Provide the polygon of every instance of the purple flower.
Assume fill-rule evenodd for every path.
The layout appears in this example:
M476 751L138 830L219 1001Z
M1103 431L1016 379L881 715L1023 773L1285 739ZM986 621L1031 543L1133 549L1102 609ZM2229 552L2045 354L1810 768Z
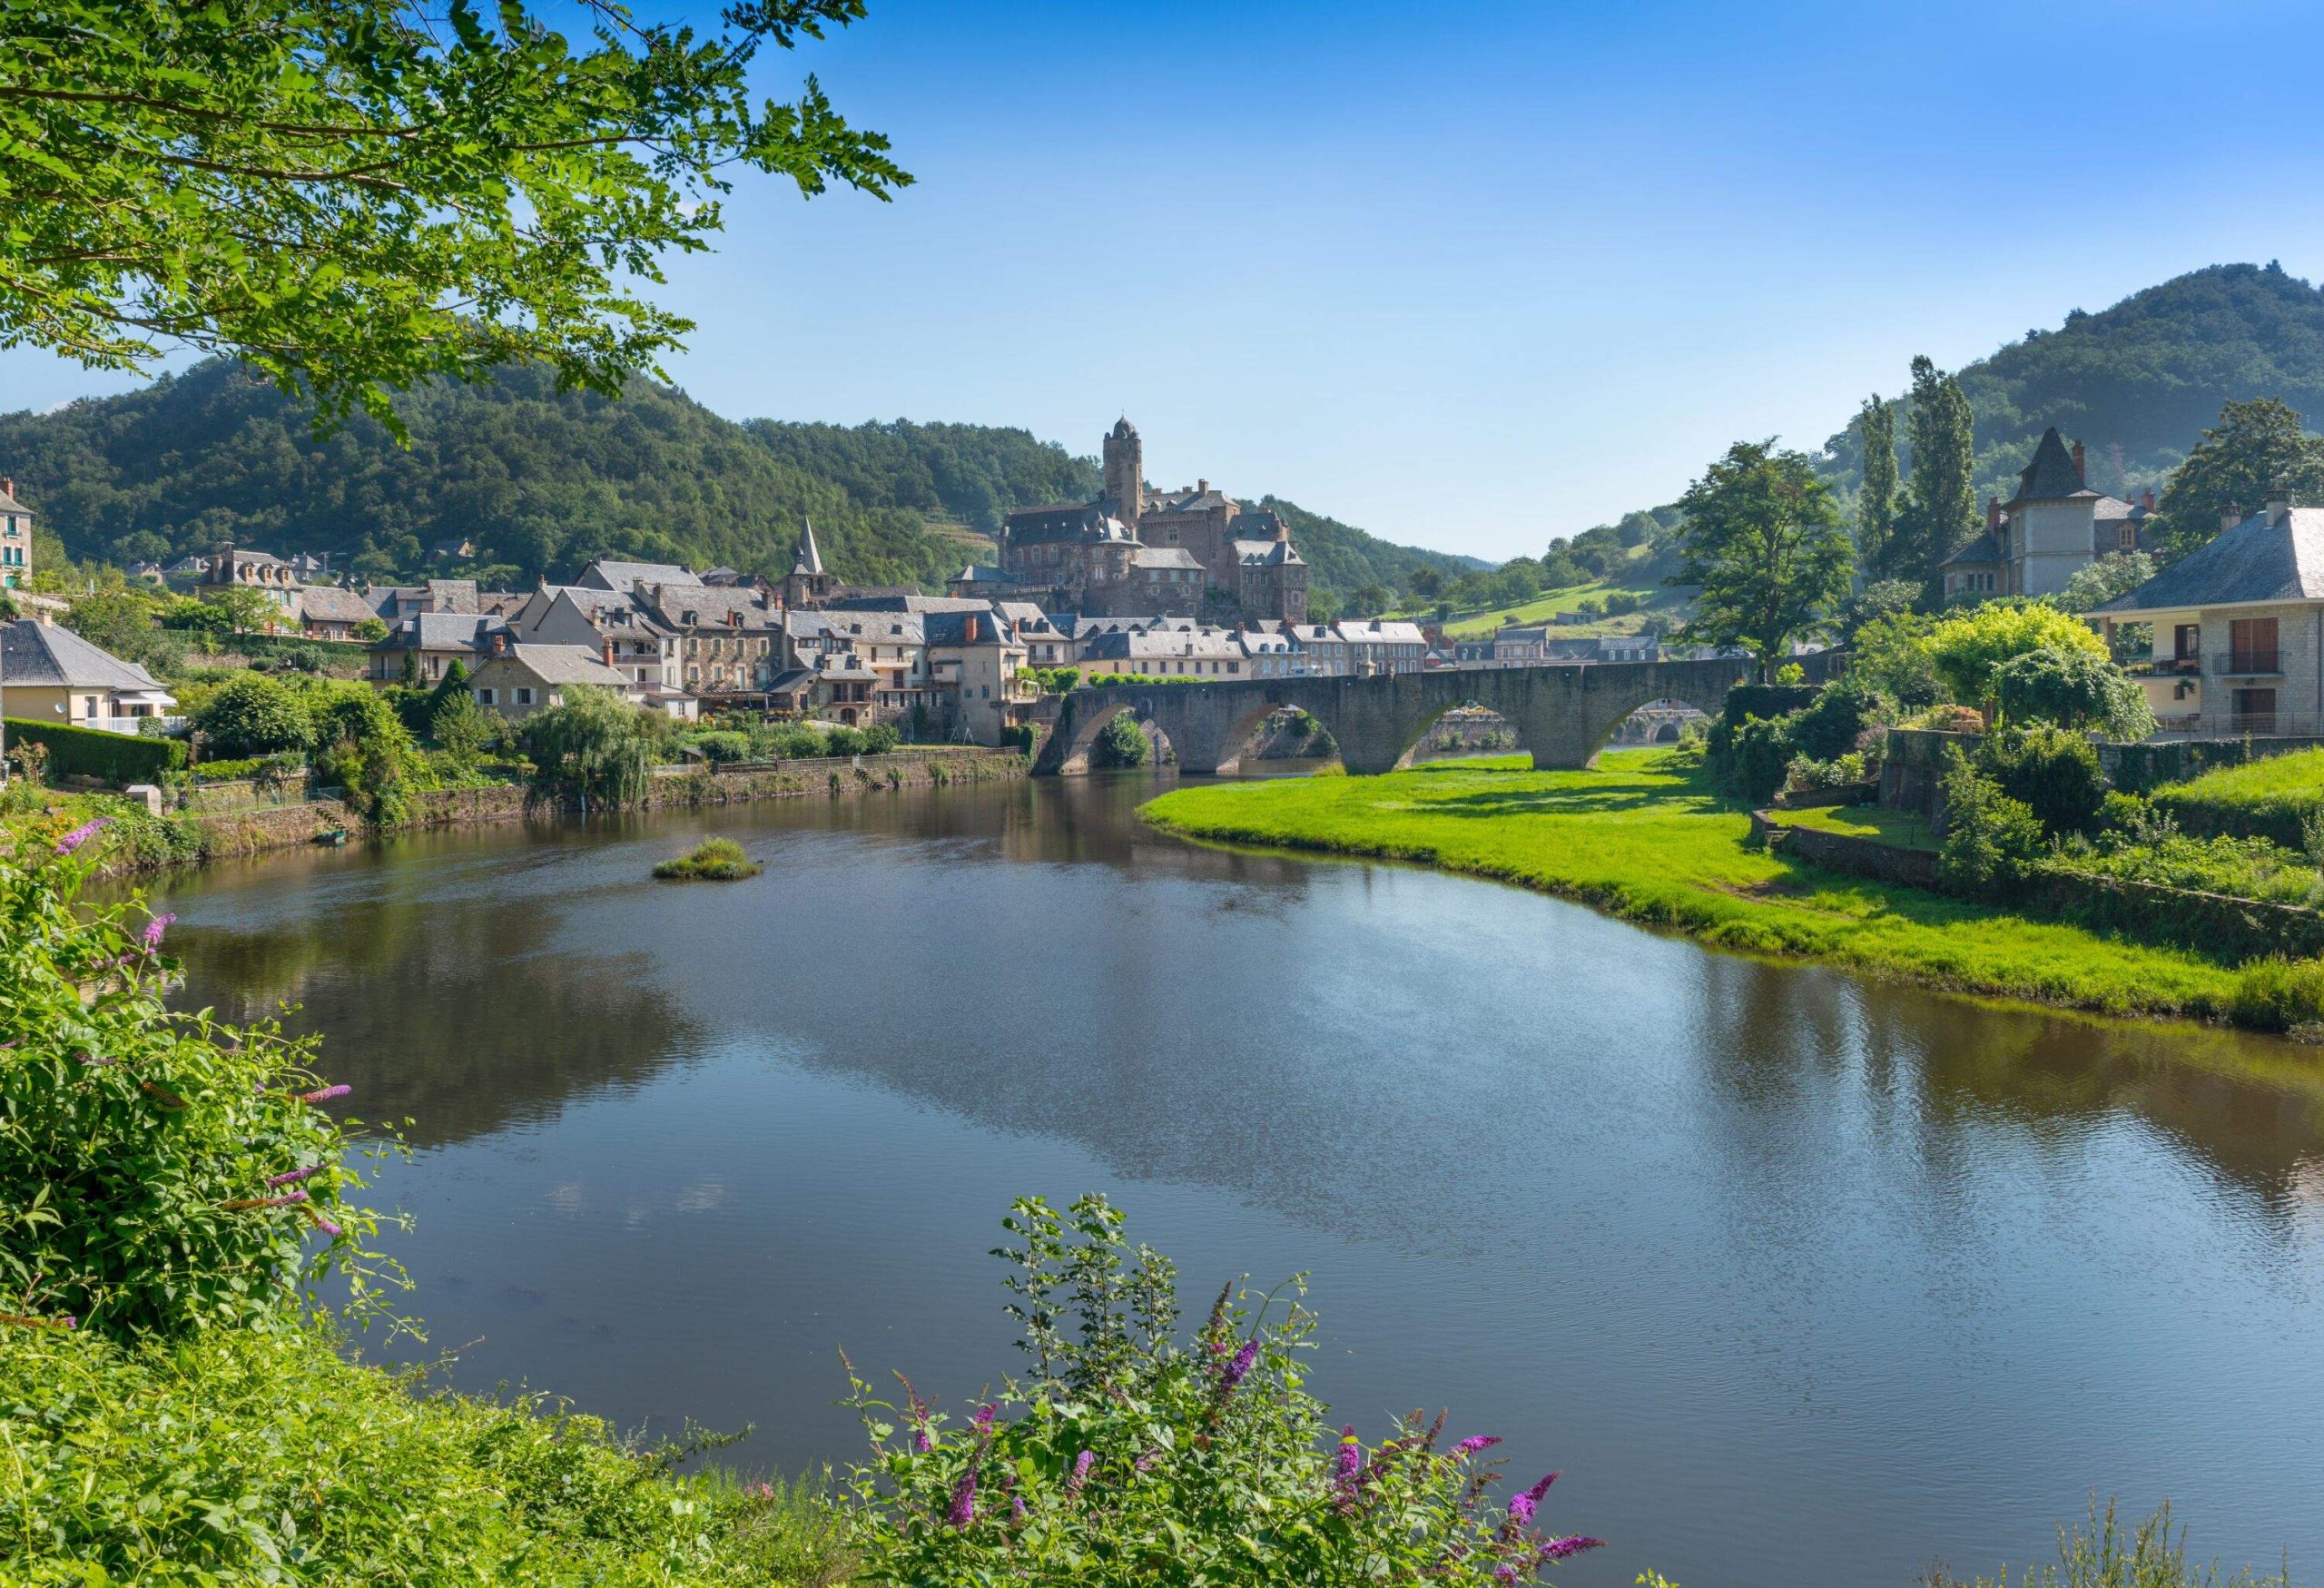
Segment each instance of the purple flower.
M1500 1436L1483 1435L1474 1435L1462 1439L1454 1446L1454 1455L1460 1456L1470 1455L1492 1447L1502 1442Z
M111 824L111 818L97 817L67 833L55 844L54 852L59 855L71 855L88 840Z
M1021 1522L1026 1518L1027 1509L1021 1496L1011 1495L1011 1507L1012 1520Z
M270 1177L264 1183L270 1188L275 1188L301 1181L321 1172L323 1166L318 1165Z
M1589 1550L1603 1547L1605 1541L1579 1535L1552 1540L1541 1546L1538 1556L1539 1562L1545 1563L1561 1560Z
M143 938L145 948L149 952L158 949L166 930L177 918L172 912L153 918L143 930Z
M961 1475L955 1487L948 1518L951 1526L963 1530L973 1523L976 1515L977 1468L981 1454L980 1450Z
M341 1228L328 1218L317 1211L313 1216L313 1221L318 1228L327 1235L335 1238L343 1234Z
M1232 1391L1246 1377L1256 1361L1258 1351L1258 1342L1254 1338L1245 1343L1224 1370L1221 1384L1223 1391Z
M78 1056L80 1061L86 1067L94 1068L111 1067L122 1061L117 1058L103 1058L83 1053Z
M1492 1574L1496 1580L1505 1582L1515 1582L1519 1573L1514 1565L1504 1564L1495 1568Z
M1085 1484L1088 1473L1094 1462L1094 1451L1084 1449L1077 1455L1066 1489L1068 1497L1077 1496Z
M1561 1475L1560 1471L1553 1471L1538 1481L1528 1493L1530 1497L1537 1504L1544 1496L1551 1486Z
M1341 1444L1334 1459L1334 1478L1344 1485L1361 1473L1364 1461L1364 1453L1352 1425L1344 1426Z
M1531 1494L1521 1493L1512 1496L1508 1504L1508 1514L1511 1520L1521 1528L1531 1525L1536 1513L1538 1502Z
M972 1416L972 1424L980 1434L990 1433L997 1409L995 1405L988 1404L979 1407Z
M61 1316L61 1327L68 1330L77 1329L77 1316L69 1314Z
M916 1426L912 1441L912 1447L915 1454L927 1454L933 1448L933 1442L926 1425L922 1424Z
M352 1089L349 1084L338 1084L299 1094L299 1100L309 1103L316 1103L331 1100L350 1094Z

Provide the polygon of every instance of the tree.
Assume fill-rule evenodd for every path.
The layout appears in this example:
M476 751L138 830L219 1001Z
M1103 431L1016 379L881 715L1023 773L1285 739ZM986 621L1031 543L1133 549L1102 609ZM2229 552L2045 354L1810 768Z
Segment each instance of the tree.
M231 758L307 749L314 743L315 726L304 700L286 686L265 675L245 674L231 680L194 715L193 725L212 750Z
M1994 674L2006 663L2037 649L2080 650L2101 661L2108 660L2104 643L2086 623L2043 602L2014 599L1991 602L1952 615L1931 626L1922 641L1937 676L1955 701L1989 712L1996 705Z
M469 693L463 692L445 697L437 706L430 720L429 736L461 768L473 765L492 740L493 725Z
M2324 440L2304 433L2301 416L2275 398L2225 403L2217 426L2204 430L2201 439L2167 479L2151 528L2170 561L2209 542L2220 533L2225 508L2255 509L2272 490L2284 488L2324 500Z
M1681 501L1688 519L1679 537L1684 567L1669 582L1699 587L1696 616L1678 636L1684 642L1747 646L1756 656L1762 683L1787 653L1790 643L1846 596L1851 552L1846 532L1837 526L1832 495L1801 453L1778 449L1773 440L1738 443L1690 486Z
M212 607L221 614L226 631L236 634L271 632L281 617L281 609L261 590L233 584L212 591L202 598L202 604Z
M2044 646L2016 656L1993 670L1994 696L2001 719L2014 724L2044 723L2076 731L2096 729L2119 739L2142 739L2153 732L2156 723L2140 686L2111 659L2080 647Z
M1856 550L1858 565L1876 576L1890 575L1897 546L1899 476L1896 446L1895 407L1876 395L1866 399L1857 419L1863 455L1863 488L1857 507Z
M788 178L811 197L836 181L883 198L911 179L885 156L886 139L848 126L810 76L796 104L753 103L747 78L763 44L786 48L863 15L864 0L753 0L727 8L714 35L587 0L581 46L517 0L482 10L457 0L443 15L402 0L201 7L152 0L60 0L0 13L0 205L15 219L0 276L0 341L40 345L98 369L147 369L172 345L237 353L288 390L310 394L325 426L360 407L393 428L387 392L438 375L472 381L506 361L546 361L563 385L615 393L691 328L637 294L634 282L659 282L663 253L700 251L722 225L727 167L739 163Z
M2152 578L2157 571L2154 558L2145 551L2112 553L2075 571L2065 590L2058 597L2058 604L2069 612L2083 613L2130 592Z
M1136 719L1126 711L1111 718L1099 732L1089 756L1092 766L1101 768L1127 768L1143 765L1151 753L1151 742Z
M1974 531L1977 519L1972 410L1957 381L1924 356L1913 360L1910 424L1912 485L1902 542L1887 570L1919 583L1932 604L1940 597L1938 566Z
M537 764L540 783L556 792L577 795L586 811L593 802L599 806L615 808L635 803L644 794L649 775L652 737L639 710L611 691L586 686L569 686L565 704L537 715L525 725L521 739L527 755Z
M1348 609L1352 615L1362 616L1373 616L1384 610L1390 603L1391 594L1384 586L1374 581L1369 581L1355 589L1349 597Z

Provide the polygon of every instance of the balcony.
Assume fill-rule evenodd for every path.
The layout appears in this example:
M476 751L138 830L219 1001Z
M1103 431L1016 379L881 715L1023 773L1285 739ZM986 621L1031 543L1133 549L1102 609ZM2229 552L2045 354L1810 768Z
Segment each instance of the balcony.
M2280 675L2280 654L2276 647L2230 650L2225 660L2225 665L2216 670L2219 676L2273 676Z

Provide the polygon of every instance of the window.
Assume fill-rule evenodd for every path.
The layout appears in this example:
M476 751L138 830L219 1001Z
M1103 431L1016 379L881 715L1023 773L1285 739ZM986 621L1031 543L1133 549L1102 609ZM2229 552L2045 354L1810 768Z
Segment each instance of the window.
M2181 624L2173 627L2173 660L2181 662L2193 662L2201 660L2201 629L2199 624Z
M478 705L487 706L495 705L495 689L489 686L478 686L474 693Z
M2245 733L2264 734L2274 733L2276 725L2276 690L2270 688L2243 688L2233 691L2233 730Z
M514 691L515 704L521 705L528 705L534 704L535 690L527 686L517 686Z
M2234 674L2271 674L2279 671L2277 620L2273 618L2231 619L2230 626L2230 664L2228 671Z

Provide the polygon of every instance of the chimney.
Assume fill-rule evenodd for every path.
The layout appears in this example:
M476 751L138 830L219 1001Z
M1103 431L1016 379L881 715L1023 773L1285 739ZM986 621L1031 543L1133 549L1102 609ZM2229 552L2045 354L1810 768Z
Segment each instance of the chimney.
M1999 529L2002 520L2002 503L1998 496L1989 496L1986 516L1986 527L1989 531Z
M2244 515L2239 505L2230 502L2223 507L2221 511L2221 528L2222 532L2232 529L2242 521Z
M1207 478L1198 478L1196 489L1198 493L1206 493L1209 488Z
M2142 488L2141 498L2141 504L2143 509L2151 513L2156 508L2156 496L2153 487L2150 485Z
M12 477L0 477L0 494L13 498L14 494L14 482Z
M2289 486L2279 484L2270 488L2264 500L2264 508L2270 527L2280 527L2284 523L2294 502Z
M978 616L974 614L967 615L964 625L964 643L972 644L979 642L980 632Z
M2072 457L2078 484L2086 484L2086 462L2084 444L2080 440L2076 440L2072 446Z
M609 637L603 641L603 662L608 668L615 665L615 647L613 640Z

